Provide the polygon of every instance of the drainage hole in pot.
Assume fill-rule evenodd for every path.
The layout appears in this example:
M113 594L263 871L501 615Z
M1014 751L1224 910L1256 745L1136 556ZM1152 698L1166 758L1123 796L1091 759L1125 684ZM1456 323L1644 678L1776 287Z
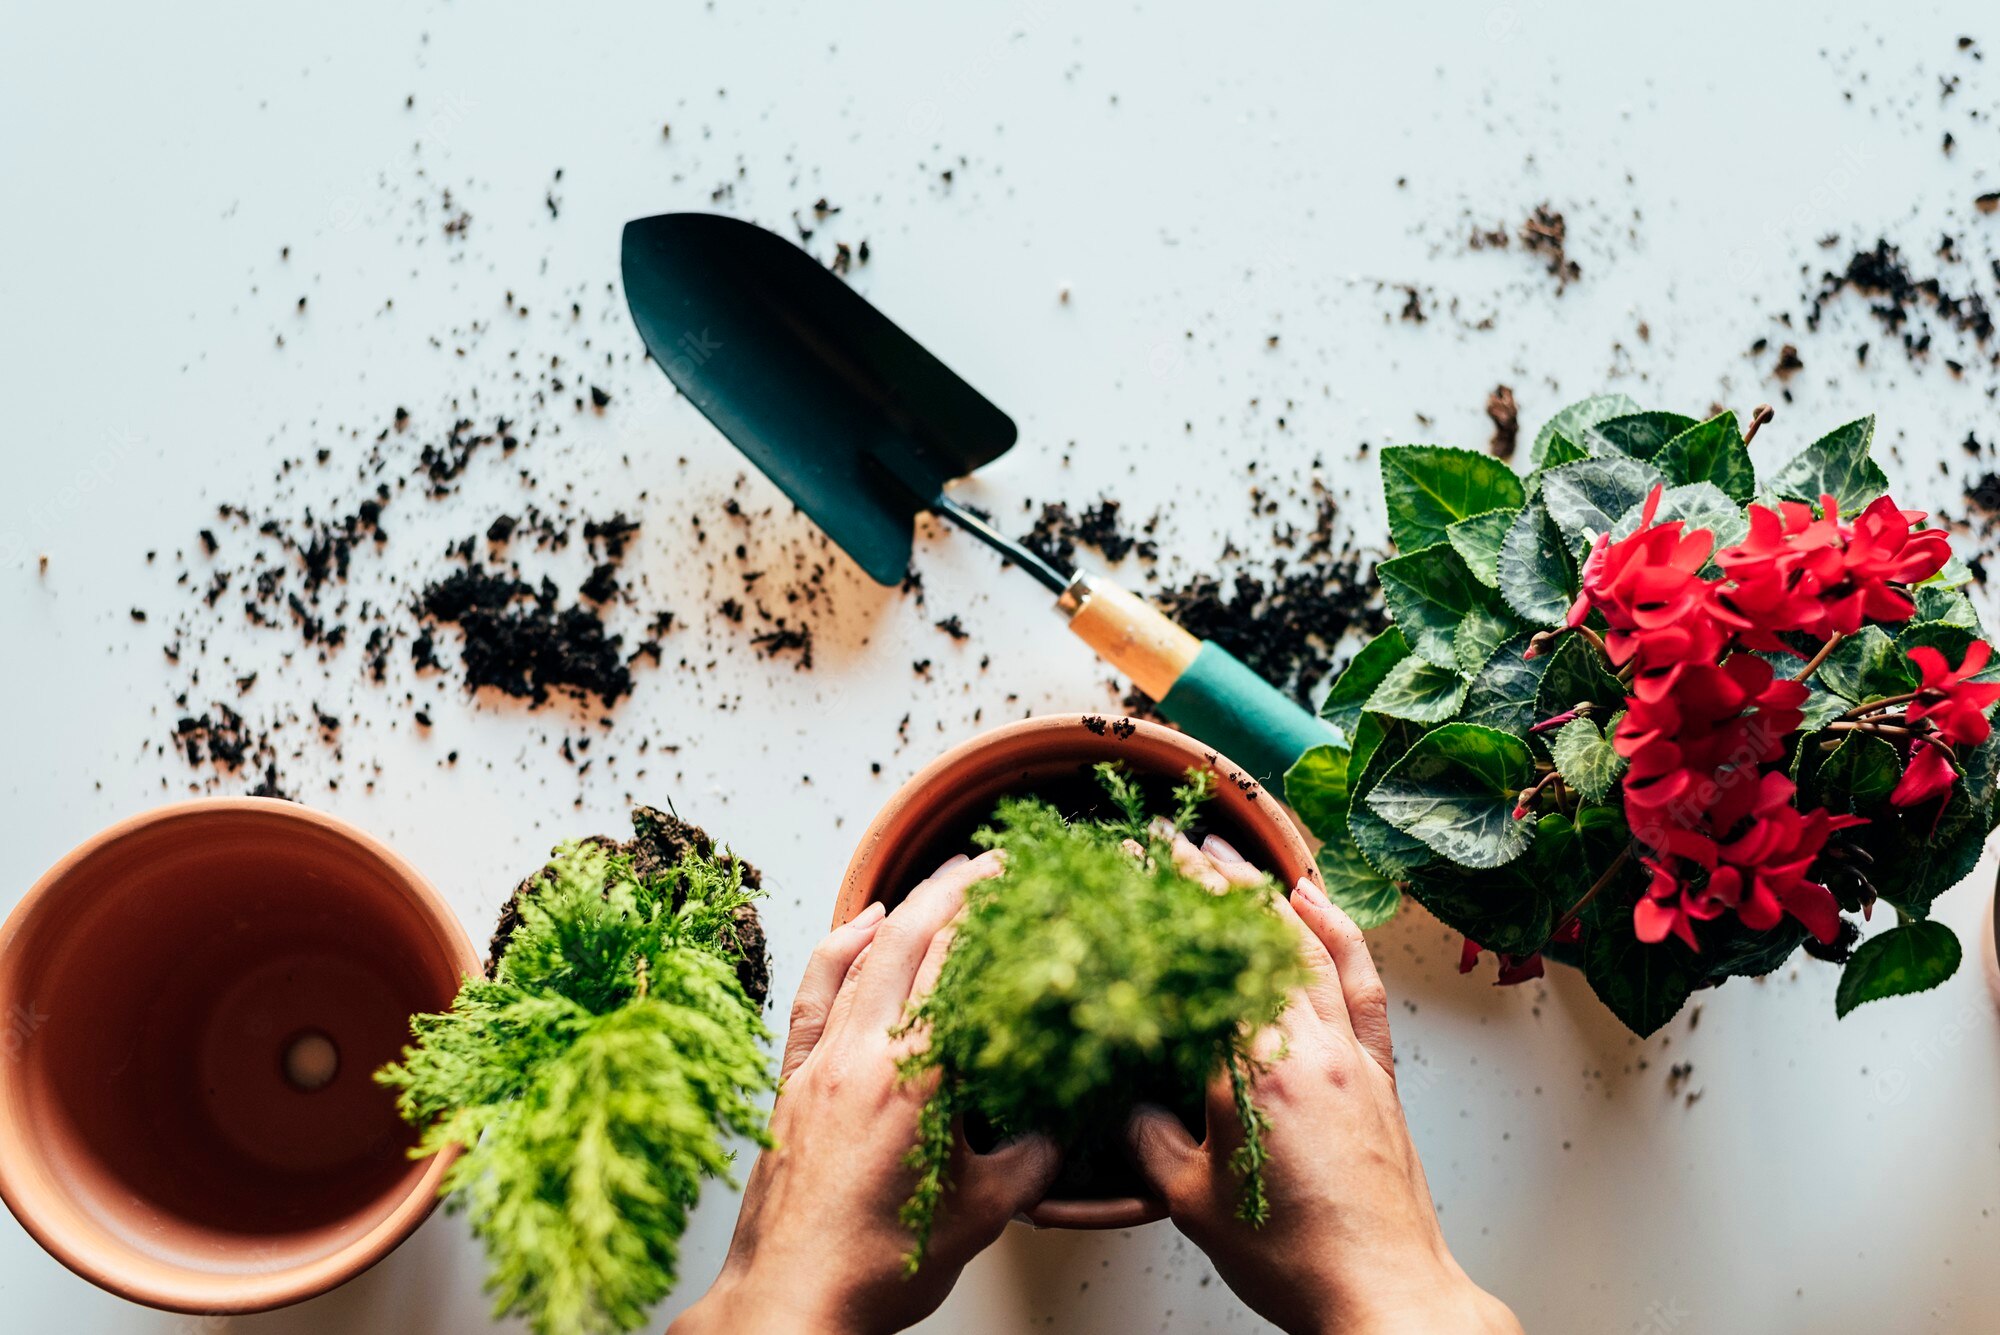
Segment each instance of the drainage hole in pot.
M338 1048L329 1036L319 1030L306 1030L298 1033L288 1040L281 1055L284 1078L295 1090L310 1093L322 1089L332 1082L339 1072L340 1056Z

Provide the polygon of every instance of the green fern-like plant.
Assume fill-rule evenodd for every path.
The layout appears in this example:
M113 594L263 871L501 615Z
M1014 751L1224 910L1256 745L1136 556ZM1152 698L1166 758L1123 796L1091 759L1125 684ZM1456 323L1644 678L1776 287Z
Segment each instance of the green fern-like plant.
M497 1315L524 1315L538 1335L595 1335L636 1329L675 1283L679 1241L704 1181L731 1178L730 1136L766 1141L757 1095L773 1088L759 1006L739 982L739 911L755 897L743 883L743 865L698 843L671 865L635 870L634 857L600 840L563 843L530 892L516 898L517 920L489 979L467 979L450 1010L413 1019L414 1044L376 1079L397 1092L401 1114L424 1131L413 1155L427 1156L454 1144L466 1147L442 1183L450 1207L464 1209L487 1251Z
M906 1268L918 1269L949 1186L947 1175L958 1118L976 1113L1001 1135L1043 1130L1064 1144L1121 1124L1139 1094L1194 1107L1213 1076L1229 1073L1245 1140L1234 1165L1244 1178L1241 1216L1262 1224L1266 1211L1262 1176L1264 1115L1249 1099L1250 1041L1258 1029L1274 1020L1303 976L1296 938L1272 910L1272 882L1217 894L1176 872L1170 852L1171 831L1186 830L1211 792L1212 775L1197 769L1176 790L1167 834L1151 820L1142 788L1116 765L1101 765L1097 773L1114 810L1108 818L1074 821L1036 797L1004 799L976 842L1007 853L1004 874L974 886L934 989L909 1015L904 1029L928 1034L923 1049L903 1062L905 1079L939 1078L920 1116L919 1137L907 1160L918 1181L901 1214L913 1237Z

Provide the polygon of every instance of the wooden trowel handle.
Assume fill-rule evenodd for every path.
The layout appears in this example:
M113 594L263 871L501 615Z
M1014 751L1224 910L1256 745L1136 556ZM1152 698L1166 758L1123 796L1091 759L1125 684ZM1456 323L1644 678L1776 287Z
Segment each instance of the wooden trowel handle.
M1058 600L1058 607L1068 615L1070 628L1104 660L1130 678L1139 689L1158 702L1162 713L1189 733L1205 741L1280 794L1285 771L1312 746L1340 741L1338 732L1259 677L1215 642L1199 640L1144 600L1101 576L1078 574Z
M1106 662L1132 680L1140 690L1157 701L1164 698L1197 657L1204 643L1137 595L1102 577L1078 574L1058 601L1058 608L1068 613L1070 629Z

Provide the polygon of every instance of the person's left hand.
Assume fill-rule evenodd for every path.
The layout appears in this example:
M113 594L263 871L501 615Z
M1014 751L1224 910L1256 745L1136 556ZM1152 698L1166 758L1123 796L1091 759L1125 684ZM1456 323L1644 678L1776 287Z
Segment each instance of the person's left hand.
M997 853L953 858L886 917L877 903L828 936L813 952L793 1008L771 1128L773 1142L750 1175L728 1257L712 1289L670 1327L681 1335L711 1331L848 1335L904 1329L938 1308L971 1257L995 1241L1011 1217L1042 1199L1059 1168L1060 1152L1046 1136L1019 1137L982 1156L961 1139L950 1170L951 1184L922 1266L911 1278L902 1269L913 1238L897 1217L916 1180L903 1161L918 1140L918 1113L935 1085L936 1074L905 1084L898 1075L897 1060L925 1041L921 1033L890 1038L912 1004L934 985L968 886L1002 870Z

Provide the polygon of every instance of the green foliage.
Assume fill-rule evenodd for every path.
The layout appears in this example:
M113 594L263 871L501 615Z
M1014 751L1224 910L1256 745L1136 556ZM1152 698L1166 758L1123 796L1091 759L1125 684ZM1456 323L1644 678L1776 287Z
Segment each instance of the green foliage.
M1551 758L1565 781L1590 802L1604 802L1626 767L1626 760L1617 753L1607 736L1611 728L1601 729L1588 717L1579 717L1562 726L1550 744Z
M1439 667L1421 658L1409 657L1397 663L1369 697L1365 706L1372 712L1420 723L1437 723L1453 717L1464 701L1468 684L1456 669Z
M1349 769L1354 753L1347 747L1324 745L1311 748L1290 768L1285 779L1285 800L1308 826L1326 841L1316 859L1330 899L1367 931L1392 919L1402 899L1398 886L1375 871L1359 853L1348 834Z
M1599 709L1606 716L1625 707L1624 685L1609 670L1601 653L1587 639L1572 635L1564 637L1548 656L1549 662L1540 680L1534 712L1538 718L1549 718L1587 704Z
M1828 656L1815 675L1818 680L1836 695L1853 702L1884 698L1911 690L1918 684L1918 674L1906 655L1882 628L1871 624L1843 640Z
M1563 630L1591 542L1636 531L1653 488L1662 488L1655 518L1709 533L1716 551L1745 539L1749 504L1834 495L1848 516L1883 494L1886 480L1869 457L1875 421L1866 417L1829 432L1761 482L1733 413L1698 421L1611 395L1567 406L1539 430L1518 480L1480 453L1427 446L1384 452L1383 483L1398 553L1377 566L1393 628L1354 661L1323 707L1348 741L1300 761L1287 789L1304 822L1326 843L1318 862L1332 891L1356 917L1387 917L1405 894L1483 946L1512 955L1536 953L1592 887L1575 956L1604 1003L1640 1034L1664 1025L1696 987L1777 968L1807 935L1794 919L1755 932L1728 915L1699 925L1700 951L1673 937L1655 946L1635 939L1632 910L1648 881L1622 818L1626 763L1611 739L1629 684L1607 661L1595 615L1576 633ZM1911 919L1925 919L1936 896L1968 875L2000 813L2000 735L1952 756L1962 775L1946 797L1911 808L1890 803L1908 748L1895 711L1920 681L1909 650L1934 647L1954 665L1983 633L1974 603L1960 590L1972 573L1956 559L1910 591L1916 614L1904 625L1869 625L1843 639L1803 682L1802 723L1779 762L1797 786L1799 807L1863 816L1867 823L1837 831L1811 869L1849 913L1878 898ZM1790 653L1762 653L1781 676L1794 679L1819 644L1798 636ZM1883 703L1888 726L1871 735L1869 703ZM2000 660L1977 679L2000 682Z
M1526 734L1537 718L1537 698L1542 682L1553 660L1546 652L1532 659L1525 657L1532 637L1521 633L1497 649L1471 681L1459 720L1516 734Z
M1674 937L1655 945L1639 941L1631 929L1631 914L1638 892L1630 876L1623 894L1603 894L1586 909L1583 945L1583 966L1586 979L1604 1004L1631 1030L1643 1038L1658 1030L1679 1011L1702 979L1704 963Z
M902 1215L914 1238L907 1266L919 1266L945 1193L956 1118L977 1112L1002 1135L1044 1130L1064 1144L1097 1127L1120 1124L1141 1092L1168 1102L1196 1101L1211 1080L1227 1071L1237 1082L1246 1148L1237 1165L1246 1177L1240 1213L1259 1224L1265 1213L1261 1166L1263 1119L1241 1086L1253 1034L1276 1018L1303 976L1293 931L1271 910L1275 887L1267 882L1217 895L1175 871L1167 841L1150 830L1143 800L1117 769L1100 767L1123 815L1109 822L1068 821L1053 806L1033 798L1006 798L977 840L1008 855L1003 875L974 885L933 992L910 1013L905 1028L928 1034L922 1050L904 1063L906 1078L938 1077L909 1160L919 1182ZM1178 827L1193 818L1207 775L1198 771L1176 794ZM1137 836L1147 855L1136 859L1121 845Z
M737 977L736 914L751 898L735 860L687 853L677 865L642 877L630 857L594 841L561 844L534 891L518 899L520 919L491 980L468 978L449 1012L414 1017L414 1045L375 1078L396 1091L402 1116L424 1131L416 1155L465 1146L443 1182L451 1207L465 1209L486 1247L497 1315L524 1315L538 1335L588 1335L637 1329L675 1284L679 1241L704 1180L730 1180L729 1136L763 1139L763 1121L754 1098L772 1087L761 1016Z
M1772 488L1783 498L1818 504L1821 495L1834 495L1843 514L1857 511L1887 491L1887 478L1869 456L1876 424L1872 415L1841 426L1815 442L1783 466L1772 480Z
M1478 452L1446 447L1411 445L1383 449L1380 461L1391 536L1401 550L1411 554L1448 540L1449 527L1469 517L1497 509L1510 510L1523 503L1523 485L1503 461Z
M1712 535L1714 551L1742 542L1748 533L1748 519L1743 507L1712 483L1703 481L1665 488L1655 515L1656 522L1683 521L1685 533L1704 528ZM1613 537L1623 537L1637 531L1643 517L1643 499L1624 511L1613 531Z
M1542 500L1536 499L1517 515L1504 538L1497 564L1498 586L1506 604L1526 621L1540 628L1559 624L1578 591L1577 577L1560 533Z
M1415 653L1442 668L1456 669L1455 636L1459 625L1472 611L1500 612L1498 596L1473 576L1462 557L1449 545L1384 561L1376 567L1388 610Z
M1350 764L1350 794L1347 823L1348 836L1367 863L1387 879L1399 880L1431 861L1434 855L1424 842L1389 823L1367 800L1374 788L1423 733L1420 726L1378 714L1368 714L1356 732Z
M1519 512L1517 508L1500 508L1483 512L1451 524L1447 530L1448 541L1464 560L1476 579L1490 587L1498 588L1500 583L1498 567L1502 545Z
M1754 465L1733 412L1726 412L1688 428L1668 442L1652 460L1671 484L1712 483L1739 504L1754 499L1756 488Z
M1566 464L1543 475L1541 495L1552 521L1572 546L1584 546L1587 533L1611 533L1621 516L1642 503L1654 486L1664 483L1662 474L1648 463L1616 455Z
M1931 921L1915 921L1900 925L1863 942L1855 951L1842 974L1836 993L1836 1013L1842 1018L1859 1005L1882 998L1925 991L1940 985L1957 971L1963 954L1959 942L1949 928Z
M1672 440L1697 425L1694 419L1673 412L1646 411L1625 414L1603 420L1584 432L1584 442L1593 454L1651 460Z
M1576 444L1588 429L1602 422L1638 411L1640 406L1627 395L1618 393L1583 400L1562 409L1541 428L1532 444L1528 462L1534 468L1553 467L1569 460L1548 458L1557 437L1563 438L1573 452L1581 449ZM1585 457L1579 451L1575 457Z
M1530 825L1512 816L1516 795L1532 781L1535 766L1524 740L1487 728L1459 723L1445 725L1421 737L1368 795L1369 805L1385 820L1459 866L1490 869L1511 861L1526 850L1534 832Z
M1357 652L1333 684L1320 710L1321 717L1339 728L1345 737L1352 737L1370 697L1395 666L1409 656L1409 648L1400 629L1390 627Z

